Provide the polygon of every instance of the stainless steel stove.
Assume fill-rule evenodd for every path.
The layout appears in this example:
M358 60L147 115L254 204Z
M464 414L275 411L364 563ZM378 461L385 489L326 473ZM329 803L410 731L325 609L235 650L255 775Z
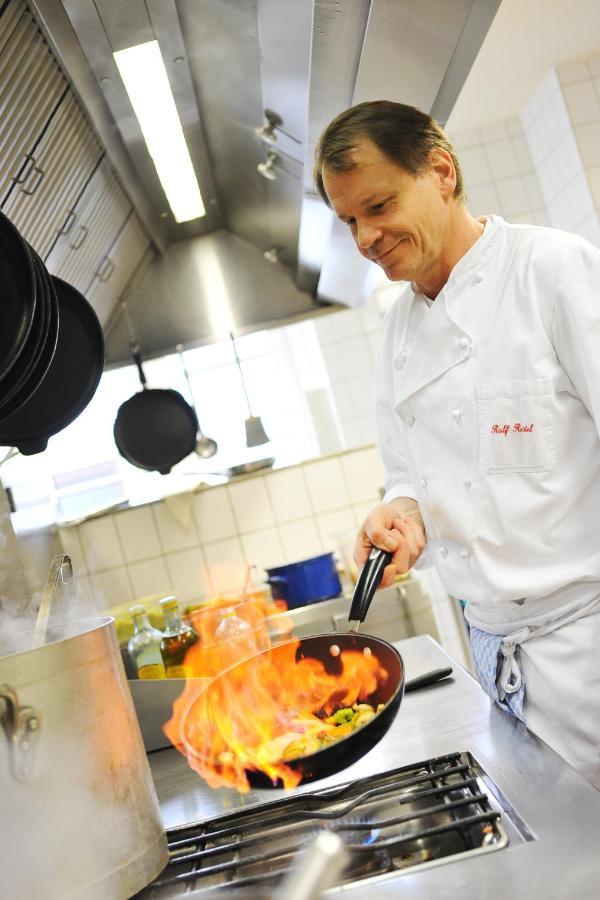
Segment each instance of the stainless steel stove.
M169 832L170 862L157 880L137 896L141 898L218 896L224 891L241 896L268 896L271 888L284 876L297 852L314 839L319 829L329 829L342 837L351 857L337 885L378 882L418 867L427 867L500 850L512 841L532 839L525 826L508 806L475 758L469 752L459 752L330 788L297 795Z

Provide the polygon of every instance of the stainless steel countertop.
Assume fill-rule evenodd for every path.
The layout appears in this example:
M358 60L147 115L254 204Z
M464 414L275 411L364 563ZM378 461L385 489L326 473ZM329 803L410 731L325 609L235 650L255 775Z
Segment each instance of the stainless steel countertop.
M337 891L358 900L389 897L466 900L545 897L554 900L596 900L600 894L600 856L597 849L600 832L600 794L539 739L529 732L521 722L491 706L478 684L430 636L419 636L395 643L404 659L408 679L451 662L454 668L453 679L405 696L395 721L384 739L360 761L331 778L295 789L305 793L444 754L467 750L474 755L535 838L525 842L513 841L509 847L489 854L401 873L375 884L349 885ZM148 755L165 825L168 829L286 796L283 791L254 791L242 796L228 789L210 790L175 749L167 749Z

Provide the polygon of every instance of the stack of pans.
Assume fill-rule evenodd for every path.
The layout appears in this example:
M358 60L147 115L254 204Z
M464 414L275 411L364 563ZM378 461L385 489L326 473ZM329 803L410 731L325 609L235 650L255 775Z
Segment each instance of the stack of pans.
M93 309L83 296L70 285L50 275L36 252L23 238L11 221L0 212L0 446L17 447L25 456L46 450L48 439L74 420L90 401L98 386L104 363L104 343L101 327Z

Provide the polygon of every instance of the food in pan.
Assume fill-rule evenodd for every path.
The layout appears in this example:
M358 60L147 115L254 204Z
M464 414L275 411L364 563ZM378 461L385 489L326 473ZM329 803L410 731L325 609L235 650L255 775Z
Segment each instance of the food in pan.
M340 740L368 723L383 709L384 704L380 704L376 707L363 703L356 703L351 707L343 707L324 719L321 724L309 727L301 736L292 738L283 751L282 760L288 761L312 754Z

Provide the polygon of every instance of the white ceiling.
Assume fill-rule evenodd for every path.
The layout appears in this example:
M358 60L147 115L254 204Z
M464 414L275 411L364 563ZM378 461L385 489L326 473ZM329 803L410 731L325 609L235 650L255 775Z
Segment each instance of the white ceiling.
M600 54L600 3L596 0L503 0L446 126L447 130L455 135L461 131L518 115L523 105L549 68L556 64Z

